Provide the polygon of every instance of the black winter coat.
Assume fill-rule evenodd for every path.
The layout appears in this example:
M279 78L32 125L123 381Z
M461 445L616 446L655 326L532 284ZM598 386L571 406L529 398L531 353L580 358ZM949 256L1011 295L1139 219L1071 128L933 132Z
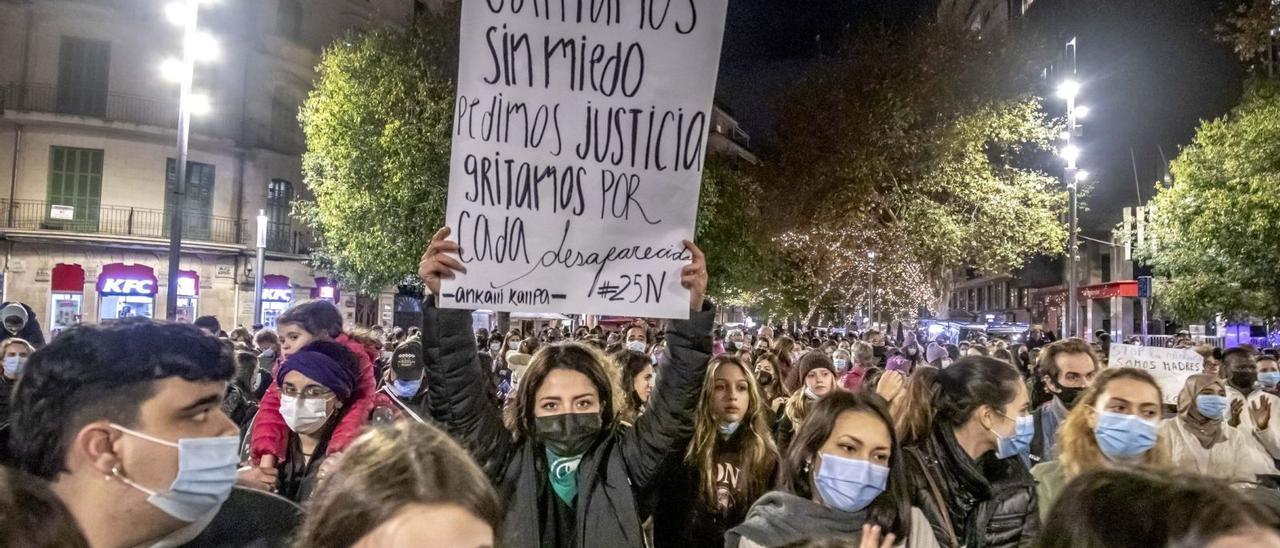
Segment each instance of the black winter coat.
M935 426L933 433L925 443L906 449L905 463L911 483L912 504L921 509L928 519L940 544L944 546L975 548L997 548L1027 546L1036 538L1040 528L1036 483L1018 456L999 460L989 453L974 462L959 445L949 428ZM948 518L953 530L948 531L946 525Z
M631 429L605 425L606 431L583 459L578 469L574 547L644 548L638 500L648 494L663 462L668 455L684 450L692 434L692 420L712 346L713 308L708 303L701 312L693 313L688 321L672 321L666 336L668 351L646 412ZM426 298L423 309L423 345L433 417L471 452L507 504L502 543L509 546L540 547L543 522L539 510L548 481L542 462L544 447L531 439L517 442L506 428L482 377L487 374L478 358L469 311L436 308L433 297Z

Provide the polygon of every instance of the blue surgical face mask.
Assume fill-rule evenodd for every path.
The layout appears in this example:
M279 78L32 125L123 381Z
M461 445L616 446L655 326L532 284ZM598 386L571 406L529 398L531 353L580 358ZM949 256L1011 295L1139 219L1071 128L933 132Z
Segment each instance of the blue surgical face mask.
M1266 387L1271 388L1280 385L1280 371L1269 371L1265 372L1259 372L1258 377L1259 381Z
M1034 417L1029 415L1015 418L1015 431L1012 436L1006 437L996 433L997 439L997 445L996 454L997 458L1003 459L1026 454L1030 451L1031 442L1034 436Z
M732 422L728 423L721 423L719 426L719 430L720 434L727 437L733 435L737 431L740 426L741 422Z
M150 442L178 449L178 473L167 491L159 492L140 485L121 474L118 467L112 470L113 475L129 486L148 495L148 502L177 520L190 523L217 511L230 495L237 481L237 470L239 463L239 438L235 436L196 438L182 438L176 443L164 440L125 428L111 423L111 427L124 433Z
M20 356L8 356L3 359L3 370L5 375L11 377L17 377L21 371L27 359Z
M396 379L392 384L392 390L395 395L401 398L411 398L417 395L421 389L422 383L421 379L410 381L406 380Z
M1103 454L1112 459L1136 457L1149 451L1157 443L1159 426L1158 422L1145 420L1137 416L1104 411L1098 411L1098 420L1095 429L1095 437Z
M835 359L834 362L835 367L838 371L842 372L848 369L849 364L848 360L844 359Z
M846 512L857 512L869 506L887 487L889 468L862 460L850 459L823 453L815 479L815 484L823 502L827 507Z
M1213 420L1221 420L1224 416L1225 411L1229 405L1228 399L1224 396L1203 394L1197 396L1195 402L1197 408L1203 417Z
M647 348L647 344L642 341L631 341L627 342L626 346L628 350L641 353L645 352Z

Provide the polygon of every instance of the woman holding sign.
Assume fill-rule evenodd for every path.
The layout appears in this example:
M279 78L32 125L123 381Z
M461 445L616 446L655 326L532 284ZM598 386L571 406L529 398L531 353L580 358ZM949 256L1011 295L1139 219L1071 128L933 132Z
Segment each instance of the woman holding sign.
M1259 474L1276 474L1277 470L1261 444L1255 439L1228 425L1225 419L1229 404L1222 380L1212 375L1198 374L1189 377L1178 399L1178 416L1164 421L1159 434L1170 440L1173 462L1180 469L1231 481L1254 482ZM1255 431L1255 435L1265 434L1265 431Z
M483 387L483 372L471 334L471 312L435 308L442 278L451 279L467 271L454 255L460 250L446 227L436 234L423 257L418 273L431 293L424 304L423 346L434 418L466 446L489 477L507 505L501 545L530 546L640 548L645 545L637 499L650 489L664 459L681 455L691 433L693 417L712 348L713 309L705 299L707 272L703 253L690 242L684 242L694 259L682 272L682 285L690 291L691 319L671 321L666 337L668 351L656 389L645 411L632 428L621 428L615 412L618 400L602 354L589 347L572 343L545 347L536 354L510 404L511 431L507 430L499 409L490 405Z

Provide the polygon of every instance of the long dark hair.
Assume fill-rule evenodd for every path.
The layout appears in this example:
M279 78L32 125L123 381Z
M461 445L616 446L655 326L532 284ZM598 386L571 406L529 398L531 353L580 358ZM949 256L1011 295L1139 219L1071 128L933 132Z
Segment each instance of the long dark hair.
M984 405L1001 410L1016 397L1018 387L1022 382L1022 376L1011 364L994 358L979 356L970 356L958 360L948 368L939 370L934 374L913 376L912 381L913 386L909 393L912 399L904 408L905 414L899 418L899 433L904 435L903 444L910 446L922 442L935 427L957 427L965 423L978 408Z
M779 489L806 499L812 499L814 495L812 472L813 463L820 449L832 434L836 420L844 412L867 413L879 419L888 431L891 439L890 473L886 489L868 508L867 523L878 525L888 533L892 533L904 540L911 529L911 511L910 496L902 458L902 450L885 400L871 391L848 392L841 390L834 390L814 404L792 442L782 465Z
M551 371L561 369L579 372L586 376L598 390L601 412L602 432L612 431L616 422L615 390L605 365L607 358L597 350L585 345L574 343L561 344L544 346L534 357L522 378L509 406L508 424L517 441L532 439L534 432L534 411L536 407L536 393Z
M615 362L621 366L622 373L619 381L624 395L623 400L622 420L633 423L644 410L645 403L634 388L634 378L653 364L650 357L643 353L629 350L622 350L612 355Z

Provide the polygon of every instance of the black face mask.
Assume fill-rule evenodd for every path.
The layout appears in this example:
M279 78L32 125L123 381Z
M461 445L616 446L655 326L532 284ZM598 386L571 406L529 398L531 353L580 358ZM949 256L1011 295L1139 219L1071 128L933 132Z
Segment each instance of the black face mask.
M1256 371L1234 371L1230 378L1230 384L1234 387L1241 390L1249 390L1253 389L1257 381L1257 372Z
M535 437L548 449L559 456L566 457L584 454L589 448L602 428L602 420L598 411L589 413L569 413L535 418Z
M1073 409L1078 402L1080 396L1085 389L1080 387L1066 387L1058 386L1059 393L1055 395L1062 403L1066 409L1070 410Z
M761 371L757 373L757 379L760 384L766 386L771 385L773 380L773 376L770 372L766 371Z

